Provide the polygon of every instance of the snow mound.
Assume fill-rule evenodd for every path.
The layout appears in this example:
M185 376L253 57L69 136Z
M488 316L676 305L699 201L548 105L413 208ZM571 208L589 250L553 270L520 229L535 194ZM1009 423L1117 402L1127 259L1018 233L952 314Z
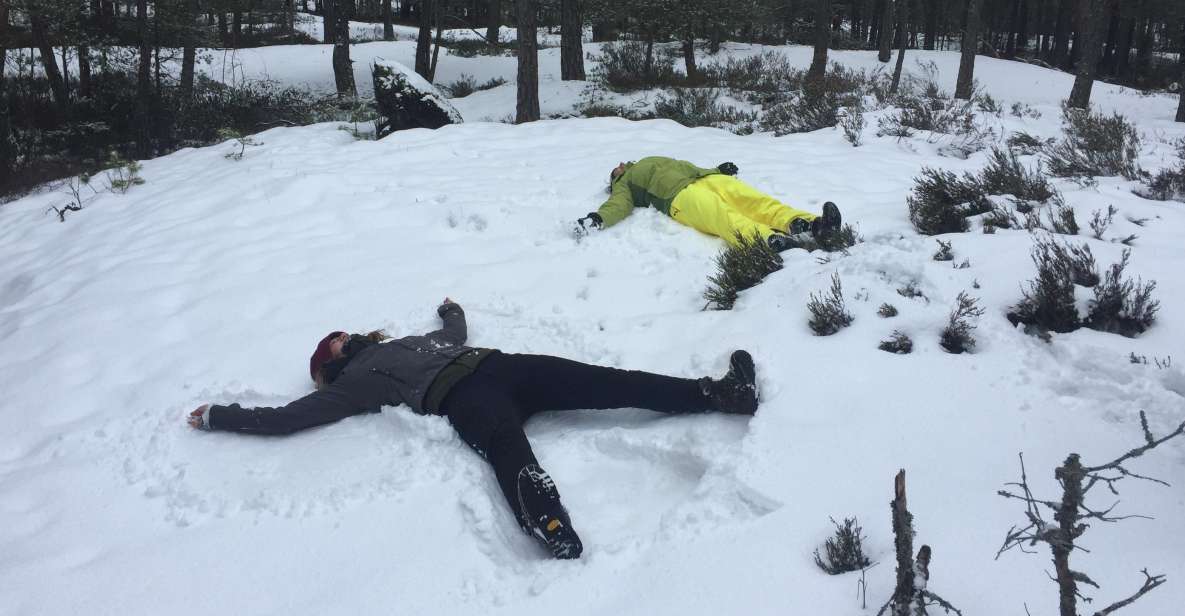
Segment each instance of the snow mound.
M463 121L461 115L433 85L400 63L387 60L376 60L372 67L375 101L384 122L379 134L414 128L436 129L449 124L459 124Z

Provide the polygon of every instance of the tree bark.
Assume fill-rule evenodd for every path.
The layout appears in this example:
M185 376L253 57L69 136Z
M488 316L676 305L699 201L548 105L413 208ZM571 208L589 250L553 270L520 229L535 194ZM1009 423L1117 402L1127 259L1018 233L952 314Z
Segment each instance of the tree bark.
M1185 122L1185 88L1182 88L1179 98L1179 106L1175 118L1176 122ZM1185 74L1182 75L1182 80L1185 81Z
M979 17L982 0L968 0L966 19L966 24L963 34L960 67L954 96L958 99L969 100L973 94L974 84L974 67L979 38Z
M581 0L562 0L561 9L561 80L586 80L582 41L583 25ZM695 67L690 65L689 70Z
M150 73L151 65L151 50L148 27L147 0L137 0L137 10L136 17L139 48L139 60L137 76L137 109L136 113L137 137L137 145L140 156L147 157L152 155L151 140L151 123L150 119L151 95Z
M913 537L912 514L908 511L905 478L905 471L901 470L895 477L894 488L895 498L891 501L892 525L895 541L895 551L897 564L895 589L890 603L891 607L890 612L891 616L909 616L913 614L912 605L916 591L915 580L915 570L913 556Z
M66 85L57 64L53 48L49 41L44 16L40 11L34 9L38 5L34 3L28 7L33 45L36 47L56 104L62 114L66 113L69 103Z
M432 20L435 14L434 5L437 0L421 0L419 7L419 26L417 36L417 43L415 55L415 72L426 79L430 76L432 24Z
M501 0L489 0L487 32L486 37L488 42L492 45L499 43L499 34L502 21L502 11Z
M446 0L438 0L433 7L435 14L433 18L436 30L430 66L427 79L430 83L434 83L440 50L442 46L443 25L443 20L440 14L444 7Z
M1069 108L1088 109L1099 58L1104 26L1109 15L1107 10L1110 0L1082 0L1084 10L1082 41L1083 46L1076 69L1076 78L1068 102Z
M908 37L906 31L909 18L909 2L905 1L899 9L897 19L900 31L899 38L899 49L891 86L890 91L891 94L896 94L898 91L903 71L904 59L908 43Z
M334 44L332 58L336 89L339 97L356 97L357 95L350 55L350 41L349 22L353 12L353 0L326 0L327 5L334 4L333 10L334 16Z
M234 11L232 14L231 39L231 47L236 49L239 48L242 34L242 12L238 11Z
M391 10L391 3L396 0L383 0L383 41L391 41L395 40L395 17Z
M9 27L9 13L8 0L0 0L0 98L3 98L3 80L5 71L7 51L7 39ZM3 110L7 115L7 106ZM1 147L7 142L0 142Z
M538 85L538 50L536 20L536 0L516 0L518 51L516 124L535 121L540 118L540 109Z
M323 29L323 41L326 45L335 43L336 21L334 14L335 6L338 0L322 0L322 7Z
M896 0L886 0L880 21L879 38L879 49L878 60L883 63L889 62L891 58L891 54L894 30L894 22L893 17Z
M91 93L91 68L89 54L89 46L81 43L77 48L79 71L79 85L78 92L80 97L88 97Z
M694 43L694 39L689 33L682 42L682 50L684 57L687 80L692 83L697 83L699 79L699 75L695 56Z
M193 20L196 13L199 9L198 0L181 0L183 25L183 54L180 78L180 95L183 103L188 103L192 99L196 53L197 37L193 30Z
M830 24L832 12L832 0L814 0L814 49L812 61L806 77L808 88L814 88L820 84L825 77L828 59L828 50L830 43Z
M1121 4L1120 8L1121 16L1119 30L1119 36L1113 72L1120 80L1124 79L1130 66L1130 58L1134 40L1135 20L1131 7L1125 7Z
M938 0L926 0L925 5L925 21L924 32L925 36L924 47L925 50L934 50L938 27Z
M1068 48L1071 12L1071 3L1076 0L1059 0L1055 20L1054 37L1051 60L1052 65L1058 67L1064 66L1068 57Z

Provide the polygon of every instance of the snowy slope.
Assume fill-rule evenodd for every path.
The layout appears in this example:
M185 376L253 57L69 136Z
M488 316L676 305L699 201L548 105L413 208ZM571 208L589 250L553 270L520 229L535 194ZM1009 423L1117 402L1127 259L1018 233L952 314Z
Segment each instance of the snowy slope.
M892 542L887 511L893 473L907 468L918 539L934 548L932 588L971 614L1055 613L1056 589L1045 577L1048 554L994 557L1004 534L1024 513L994 492L1019 476L1016 453L1023 451L1034 486L1054 497L1053 468L1072 450L1098 463L1140 444L1139 409L1161 433L1185 419L1182 206L1133 197L1129 182L1104 178L1096 190L1058 183L1081 220L1113 203L1121 214L1104 241L1088 240L1102 265L1116 259L1122 247L1107 240L1138 232L1130 270L1157 283L1163 318L1139 340L1084 330L1043 343L1010 327L1002 315L1032 271L1025 232L950 236L964 271L929 259L936 246L909 227L904 200L922 165L978 170L985 155L961 161L937 157L933 143L874 138L855 150L834 129L777 139L684 128L673 123L597 119L549 121L520 126L474 122L433 131L407 131L378 142L357 141L333 124L269 130L237 161L225 159L232 143L183 151L143 163L146 183L122 195L104 193L60 224L45 208L66 201L60 191L40 193L0 207L0 578L0 614L354 614L872 614L893 588ZM722 373L729 350L748 347L757 359L764 401L757 417L663 416L636 410L558 414L535 419L527 428L542 464L554 475L587 548L580 562L553 562L515 528L487 467L456 438L445 421L395 407L282 439L199 433L184 426L184 414L204 401L278 404L309 392L306 357L325 331L383 327L400 336L436 326L435 306L446 294L466 306L472 344L697 377ZM745 180L807 210L834 199L866 241L825 264L800 250L731 312L703 312L701 294L721 244L648 210L577 245L568 234L569 222L600 204L608 168L653 153L709 164L735 160ZM1118 511L1156 516L1090 529L1075 564L1103 583L1096 607L1125 596L1141 584L1140 567L1170 579L1125 613L1175 615L1185 597L1185 443L1177 441L1132 466L1174 485L1126 484ZM1006 128L1053 136L1067 76L980 58L979 78L999 99L1032 103L1045 114L1041 120L1000 119ZM870 611L860 610L853 576L826 577L810 555L830 532L828 517L860 516L876 566L868 574ZM1172 101L1100 86L1098 101L1136 118L1147 137L1146 165L1157 168L1183 130L1171 124ZM831 338L812 337L803 305L839 272L856 323ZM983 299L976 354L944 354L936 339L956 296L963 289ZM318 45L253 57L240 51L243 69L295 81ZM915 354L895 357L874 347L896 327L915 337ZM1129 353L1180 359L1168 370L1127 363ZM931 301L906 300L894 289L914 280ZM953 84L954 54L934 53L945 80ZM874 312L887 300L902 316L883 321ZM871 53L836 54L871 66ZM489 118L513 112L487 100ZM475 67L499 71L499 59L484 58ZM808 50L789 48L790 56L805 63ZM1123 217L1151 219L1141 229Z

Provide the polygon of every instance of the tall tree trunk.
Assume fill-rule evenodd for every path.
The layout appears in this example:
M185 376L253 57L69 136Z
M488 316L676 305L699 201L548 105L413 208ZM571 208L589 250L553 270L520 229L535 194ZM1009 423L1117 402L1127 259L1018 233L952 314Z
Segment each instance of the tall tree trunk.
M430 76L432 21L435 14L434 5L437 0L421 0L419 6L419 26L417 36L417 43L415 55L415 72L426 79Z
M48 39L44 17L36 8L37 4L33 3L28 7L33 45L37 48L39 56L57 106L63 115L67 112L69 104L67 90L62 74L58 68L53 48Z
M334 14L335 6L338 0L322 0L323 41L326 45L335 43L336 21Z
M197 36L194 28L194 17L200 9L199 0L181 0L182 19L184 24L182 33L183 53L180 80L180 95L182 104L186 104L192 100L196 55Z
M863 27L863 15L862 6L865 0L854 0L851 4L851 11L850 15L851 21L850 36L855 41L861 41L860 34Z
M925 5L924 50L935 50L935 41L937 37L938 25L938 4L939 0L926 0Z
M442 46L443 24L443 19L440 13L443 9L444 5L447 0L439 0L435 3L433 8L436 14L432 17L436 27L435 38L435 43L433 48L430 66L427 78L430 83L434 83L440 50Z
M1176 122L1185 122L1185 88L1182 88L1179 97L1179 105L1176 116ZM1182 80L1185 81L1185 74L1182 74Z
M899 49L891 86L890 91L891 94L897 94L903 71L904 59L908 42L908 38L906 32L909 19L909 1L904 1L898 11L898 15L897 20L900 27L899 44Z
M1152 52L1154 23L1152 18L1146 14L1146 5L1142 5L1144 15L1140 20L1137 28L1138 36L1137 40L1136 69L1138 75L1142 75L1147 74L1150 64Z
M1103 33L1109 13L1106 9L1111 0L1083 0L1084 16L1082 41L1083 47L1076 69L1076 78L1068 102L1069 108L1088 109L1099 58Z
M891 0L876 0L872 6L873 10L869 20L869 28L867 42L867 48L879 48L880 36L880 32L886 9L885 4Z
M696 64L694 38L692 34L688 33L684 38L681 45L684 58L687 80L691 83L698 83L699 79L698 69Z
M501 0L489 0L487 31L486 38L491 45L499 43L499 33L502 20L502 11Z
M383 6L384 40L387 41L393 41L395 38L393 26L393 17L392 2L395 0L382 0Z
M9 23L9 13L8 0L0 0L0 99L3 99L3 81L6 63ZM6 115L8 112L6 105L3 110ZM1 147L8 142L0 142Z
M1116 55L1120 22L1119 8L1117 2L1111 2L1107 8L1107 15L1105 18L1106 27L1105 46L1101 56L1100 65L1100 69L1108 73L1114 74L1116 59Z
M820 85L825 77L828 59L828 50L830 43L830 24L832 13L832 0L814 0L814 12L813 16L814 24L814 49L812 61L806 77L807 88L814 89Z
M336 90L339 97L357 97L350 52L350 39L349 22L353 12L353 0L326 0L326 4L333 4L334 24L334 44L332 56L332 63L335 79Z
M80 97L89 97L91 93L91 68L89 54L89 46L81 43L77 48L79 71L79 86L78 91Z
M240 43L242 34L242 11L234 11L232 14L231 39L231 47L236 49L240 47Z
M968 0L966 18L966 24L963 34L960 67L955 92L955 98L969 100L973 94L974 84L974 67L979 38L980 20L980 9L983 0Z
M139 60L137 76L137 109L136 114L138 154L142 157L150 157L152 153L151 140L151 100L152 96L150 78L152 48L149 35L147 0L137 0L137 9L136 18L139 49Z
M1010 59L1015 59L1017 43L1017 34L1019 27L1021 4L1021 0L1011 0L1011 9L1009 13L1009 18L1007 32L1007 37L1005 47L1005 58Z
M229 28L225 12L219 11L217 16L218 22L219 37L220 43L223 47L229 47Z
M894 21L893 16L897 0L886 0L880 22L881 22L878 60L883 63L889 62L891 58L891 54L894 30Z
M1117 78L1121 80L1125 79L1130 65L1130 58L1134 39L1135 17L1131 6L1125 7L1121 4L1121 17L1119 29L1119 40L1117 45L1115 62L1113 71Z
M586 79L582 41L583 25L581 0L562 0L561 9L561 80L578 80L582 81ZM692 62L688 70L694 69L694 55L692 55Z
M1072 16L1072 3L1077 0L1058 0L1058 7L1055 19L1054 38L1051 61L1052 66L1064 67L1068 57L1068 48L1071 14Z
M536 0L516 0L518 51L516 123L536 121L540 118L540 110L538 80L538 49L536 23Z
M1030 9L1028 0L1020 0L1020 7L1016 49L1015 53L1024 54L1028 51L1029 43L1029 25Z

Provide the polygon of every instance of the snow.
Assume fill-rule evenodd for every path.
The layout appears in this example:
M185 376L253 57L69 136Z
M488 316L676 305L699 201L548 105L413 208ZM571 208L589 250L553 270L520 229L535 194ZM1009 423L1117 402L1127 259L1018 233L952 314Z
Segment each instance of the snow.
M922 166L978 171L987 157L943 158L926 139L877 138L871 118L862 148L851 148L837 128L779 138L611 118L554 120L517 126L488 122L513 114L514 83L454 101L469 123L358 142L335 123L264 131L236 162L234 141L143 162L144 184L121 194L101 192L61 224L47 208L67 201L61 190L43 191L0 207L0 612L4 614L396 613L401 614L869 614L893 591L893 560L889 513L893 475L906 468L918 543L934 547L929 588L970 614L1055 613L1056 587L1045 577L1049 554L993 556L1024 508L994 493L1020 475L1016 452L1024 452L1031 484L1040 496L1057 497L1052 471L1071 451L1100 464L1142 443L1138 411L1160 435L1184 419L1185 376L1179 361L1159 370L1150 359L1182 355L1185 207L1136 198L1130 181L1104 177L1095 188L1056 183L1081 220L1113 203L1120 213L1102 241L1080 235L1105 267L1125 248L1111 240L1137 233L1129 272L1157 282L1162 318L1136 340L1082 329L1045 343L1011 327L1003 316L1033 272L1027 232L951 234L956 263L969 258L969 270L930 260L937 244L910 227L904 200ZM333 328L415 334L436 326L435 305L447 295L467 308L471 344L693 377L722 374L732 348L747 347L756 358L763 398L757 417L667 416L636 410L551 414L533 419L527 429L541 463L554 477L587 548L579 562L553 562L515 526L486 465L457 439L445 420L394 407L281 439L191 431L183 417L204 401L280 404L310 391L306 359L316 341ZM577 244L568 227L604 199L605 173L618 162L653 154L685 158L706 166L734 160L743 180L805 210L833 199L865 238L845 256L787 252L785 268L742 296L733 312L704 312L701 295L721 244L648 209ZM1102 584L1095 607L1126 597L1142 583L1141 567L1169 578L1125 613L1175 614L1184 599L1185 442L1176 440L1134 462L1132 469L1174 485L1127 482L1117 512L1154 515L1089 529L1073 563ZM1042 118L998 118L1001 128L1055 137L1070 75L980 57L976 76L993 97L1033 105ZM1098 83L1094 100L1135 120L1145 136L1144 166L1165 167L1184 128L1171 122L1176 100ZM827 516L859 516L875 566L867 575L869 611L853 599L857 575L829 577L813 566L812 553L833 530ZM235 74L333 88L328 46L239 50ZM952 357L938 347L938 335L960 290L982 298L976 353ZM811 336L804 304L839 272L854 325L829 338ZM541 51L543 111L570 109L585 86L558 81L558 49ZM513 78L513 58L441 56L439 84L467 74ZM375 56L408 63L412 42L356 44L352 50L360 87ZM943 84L952 87L959 57L948 51L910 54L937 64ZM875 350L894 328L913 336L915 352L904 357ZM875 52L835 52L836 59L854 67L875 68ZM927 299L905 299L895 289L914 281ZM811 50L792 46L783 52L805 67ZM882 301L899 307L896 319L875 316ZM744 55L770 48L730 44L726 53ZM1151 365L1129 364L1133 351Z

